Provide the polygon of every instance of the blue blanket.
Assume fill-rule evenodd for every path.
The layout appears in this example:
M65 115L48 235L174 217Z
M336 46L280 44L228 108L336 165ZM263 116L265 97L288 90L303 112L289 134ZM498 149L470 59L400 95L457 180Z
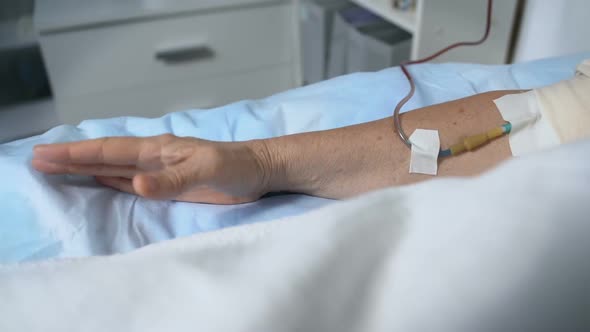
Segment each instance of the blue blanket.
M72 141L107 136L147 136L170 133L180 136L191 136L212 140L229 141L244 140L334 128L370 121L390 116L394 106L407 91L409 85L397 67L379 72L353 74L282 93L260 100L243 101L215 109L178 112L156 119L126 117L103 120L87 120L76 126L59 126L42 135L0 145L0 263L63 257L113 254L129 251L151 243L240 224L267 221L308 211L333 202L329 200L300 195L277 196L266 198L254 203L231 206L152 201L101 187L92 178L71 176L47 176L34 171L30 164L34 144ZM471 64L428 64L411 67L417 83L417 94L405 107L405 111L492 90L533 88L546 85L571 77L578 63L590 54L581 54L509 66L487 66Z

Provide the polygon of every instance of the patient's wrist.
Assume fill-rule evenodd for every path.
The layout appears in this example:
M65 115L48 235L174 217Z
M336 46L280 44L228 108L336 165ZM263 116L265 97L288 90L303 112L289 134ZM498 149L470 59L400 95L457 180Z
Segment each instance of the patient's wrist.
M258 170L261 181L262 188L265 193L277 191L287 190L287 185L284 178L284 164L280 155L273 144L267 139L260 140L252 140L247 142L247 146L253 154L258 166Z
M311 150L314 148L306 145L310 142L305 142L298 140L298 135L292 135L268 139L250 141L249 143L252 150L255 154L263 174L263 182L267 192L274 192L285 191L301 193L313 195L317 195L322 182L320 174L323 172L316 167L310 167L310 164L317 164L317 156L311 153L302 155L301 146L308 147L303 150Z

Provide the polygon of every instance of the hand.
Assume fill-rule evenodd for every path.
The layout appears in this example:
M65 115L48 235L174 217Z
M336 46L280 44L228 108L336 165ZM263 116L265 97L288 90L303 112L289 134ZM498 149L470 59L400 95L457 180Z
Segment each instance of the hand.
M34 148L33 167L39 171L50 174L73 174L94 176L99 183L126 192L152 199L169 199L178 201L223 204L235 204L255 201L267 192L268 180L262 143L256 141L246 142L214 142L191 138L182 138L167 134L159 136L143 138L127 137L113 137L70 143L39 145Z

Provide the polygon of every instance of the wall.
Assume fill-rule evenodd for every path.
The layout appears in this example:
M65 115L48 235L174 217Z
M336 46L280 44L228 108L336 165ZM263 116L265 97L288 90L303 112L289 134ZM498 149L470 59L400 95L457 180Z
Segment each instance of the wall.
M587 51L590 51L590 24L589 20L590 10L590 1L586 0L527 0L514 55L514 62L520 62Z

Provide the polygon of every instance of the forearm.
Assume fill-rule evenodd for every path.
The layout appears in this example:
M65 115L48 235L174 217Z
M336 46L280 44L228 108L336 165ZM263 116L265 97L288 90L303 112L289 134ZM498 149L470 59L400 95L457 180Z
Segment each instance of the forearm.
M404 145L393 130L393 123L391 117L373 122L331 130L284 136L261 141L268 170L268 187L270 191L290 191L331 198L345 198L379 188L416 182L431 178L431 176L409 173L410 149ZM439 130L441 146L446 147L457 142L461 137L481 133L504 122L492 101L503 95L520 91L501 91L482 94L446 103L419 109L402 115L402 121L405 131L409 134L418 128ZM502 137L475 151L440 161L438 176L465 176L477 174L495 165L511 155L506 137Z

